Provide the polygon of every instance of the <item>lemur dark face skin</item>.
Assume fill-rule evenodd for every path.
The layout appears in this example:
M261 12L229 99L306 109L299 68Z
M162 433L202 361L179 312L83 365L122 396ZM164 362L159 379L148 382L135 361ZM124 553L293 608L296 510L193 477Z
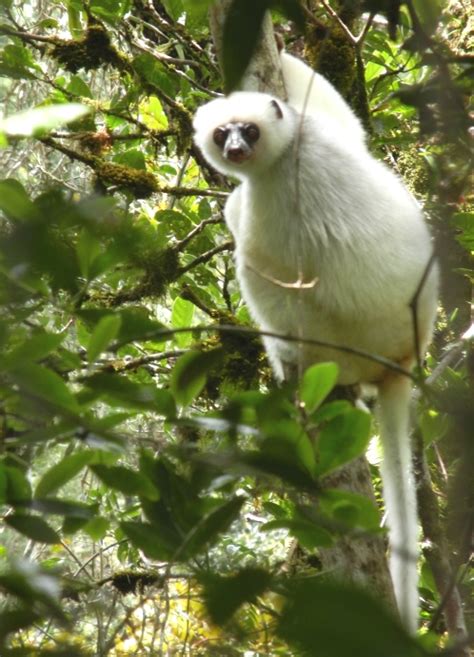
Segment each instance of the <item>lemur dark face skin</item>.
M252 155L254 151L254 146L260 137L260 128L254 123L230 122L215 128L213 135L213 141L221 150L224 157L234 163L239 164L249 159Z

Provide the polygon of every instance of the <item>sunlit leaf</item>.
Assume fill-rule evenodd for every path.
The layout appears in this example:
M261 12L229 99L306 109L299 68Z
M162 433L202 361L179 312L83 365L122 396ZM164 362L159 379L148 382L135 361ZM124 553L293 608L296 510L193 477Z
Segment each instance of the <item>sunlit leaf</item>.
M46 106L33 109L10 116L0 121L0 130L9 136L13 137L26 137L37 136L45 133L63 125L74 121L82 117L91 112L91 108L77 103L68 103L64 104Z
M194 304L181 297L177 297L173 303L171 321L172 328L179 328L191 326L194 314L195 308ZM187 333L177 333L175 339L179 347L183 348L189 346L193 339L192 332Z
M309 414L313 413L332 389L336 383L339 372L338 366L334 363L321 363L312 366L305 371L301 380L299 390L301 401L304 402L306 410Z
M337 416L325 425L321 430L318 442L319 458L317 469L319 475L326 474L363 453L367 447L370 437L371 418L369 414L359 409L354 409Z

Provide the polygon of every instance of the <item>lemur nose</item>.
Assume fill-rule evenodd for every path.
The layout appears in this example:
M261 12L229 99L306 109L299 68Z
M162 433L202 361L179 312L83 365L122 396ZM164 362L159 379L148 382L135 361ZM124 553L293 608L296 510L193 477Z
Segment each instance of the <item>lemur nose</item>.
M229 160L233 162L237 162L238 163L242 161L246 158L246 152L240 147L232 147L227 149L226 155Z

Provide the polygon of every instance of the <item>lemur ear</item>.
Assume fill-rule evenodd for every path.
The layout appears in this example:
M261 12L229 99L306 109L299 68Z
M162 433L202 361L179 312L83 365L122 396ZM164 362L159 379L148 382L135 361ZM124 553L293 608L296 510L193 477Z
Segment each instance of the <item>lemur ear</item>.
M272 107L275 109L276 116L278 119L282 119L283 117L283 113L281 108L279 104L276 100L272 99L271 102Z

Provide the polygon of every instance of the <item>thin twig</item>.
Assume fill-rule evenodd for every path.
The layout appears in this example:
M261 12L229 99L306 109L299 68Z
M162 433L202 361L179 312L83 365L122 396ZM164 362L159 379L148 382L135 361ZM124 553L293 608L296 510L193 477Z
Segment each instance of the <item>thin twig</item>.
M324 341L277 333L270 331L259 330L246 326L222 325L214 325L158 329L143 336L143 340L150 340L168 337L181 333L185 333L189 332L194 333L214 332L223 333L240 333L257 337L261 336L273 338L288 342L295 342L329 349L358 356L379 364L389 369L416 381L416 377L410 372L402 367L397 363L387 358L359 349ZM112 345L111 349L116 350L128 342L126 341L118 341Z
M376 14L375 12L371 12L369 15L364 27L360 33L356 38L356 45L359 49L360 48L364 41L372 24Z
M321 4L326 11L339 25L347 37L350 43L352 43L355 47L358 43L358 39L341 19L335 10L324 0L319 0Z
M187 265L179 269L179 275L186 273L197 266L204 263L208 261L217 254L225 251L229 251L233 250L234 246L233 240L229 240L213 248L202 254L196 258Z
M222 223L222 218L210 218L202 221L183 238L175 243L174 246L177 250L181 250L198 234L203 231L205 227L209 225Z
M417 288L409 304L412 315L416 359L418 368L421 370L422 365L421 350L418 315L418 301L427 279L436 259L435 253L433 252L430 257L424 271Z

